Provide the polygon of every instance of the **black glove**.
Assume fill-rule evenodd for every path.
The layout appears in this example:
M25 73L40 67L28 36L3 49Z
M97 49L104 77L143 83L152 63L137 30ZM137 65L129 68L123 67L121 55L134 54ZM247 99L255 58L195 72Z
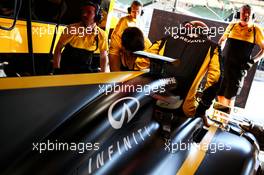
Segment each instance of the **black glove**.
M210 125L208 123L207 118L205 114L206 110L209 109L210 105L207 105L205 104L201 101L200 100L198 107L197 106L195 117L201 117L203 121L205 126L209 127Z
M209 107L200 101L198 106L196 110L196 115L205 115L205 112Z
M246 62L248 63L246 63L241 67L245 70L249 70L254 64L255 63L254 60L250 59L250 60Z

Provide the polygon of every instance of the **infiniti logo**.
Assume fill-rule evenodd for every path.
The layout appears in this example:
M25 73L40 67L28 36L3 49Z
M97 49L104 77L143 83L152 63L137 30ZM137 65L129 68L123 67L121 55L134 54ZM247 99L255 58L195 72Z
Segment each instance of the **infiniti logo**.
M108 117L109 121L113 128L118 129L120 129L122 126L124 122L126 114L127 114L128 118L127 123L134 117L138 110L140 106L140 104L138 100L136 98L132 97L124 97L114 102L110 107L108 111ZM123 104L121 108L121 117L119 121L115 120L115 118L113 116L113 110L115 106L119 104L120 103L122 103ZM136 105L136 110L135 108L132 112L131 110L131 107ZM116 113L119 114L119 113L120 112Z

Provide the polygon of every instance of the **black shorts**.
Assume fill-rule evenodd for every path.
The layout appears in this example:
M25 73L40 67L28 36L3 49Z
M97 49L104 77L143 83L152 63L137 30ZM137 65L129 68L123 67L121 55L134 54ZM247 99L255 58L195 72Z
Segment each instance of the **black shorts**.
M95 54L91 51L88 51L84 49L75 48L67 44L64 49L61 56L61 68L60 73L62 74L66 74L85 73L90 73L97 72L99 71L100 63L100 55Z
M224 75L222 83L220 89L218 93L219 96L223 96L227 98L228 99L230 99L240 94L242 87L243 87L244 77L246 73L246 71L244 70L242 70L236 66L230 64L226 64L224 67Z

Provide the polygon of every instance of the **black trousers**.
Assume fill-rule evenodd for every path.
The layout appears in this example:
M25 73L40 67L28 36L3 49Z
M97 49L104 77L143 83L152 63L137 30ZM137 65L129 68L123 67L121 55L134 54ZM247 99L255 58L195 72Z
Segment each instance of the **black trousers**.
M224 66L224 75L223 79L218 95L223 96L229 99L230 99L240 94L241 90L243 86L244 80L244 76L246 72L247 71L242 69L238 66L235 66L226 62Z

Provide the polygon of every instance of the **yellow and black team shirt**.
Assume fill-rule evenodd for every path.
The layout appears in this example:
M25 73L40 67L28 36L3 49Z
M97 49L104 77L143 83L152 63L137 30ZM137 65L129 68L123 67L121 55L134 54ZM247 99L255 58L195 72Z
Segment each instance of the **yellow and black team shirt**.
M245 41L250 43L254 43L258 45L261 45L264 39L263 33L261 27L255 24L250 24L247 26L241 26L240 23L230 23L226 29L226 30L224 34L227 38L237 39L238 40Z
M123 33L126 28L131 27L137 27L140 29L141 29L143 24L142 23L141 21L133 18L129 15L121 18L120 19L113 32L111 36L110 48L109 49L109 54L113 55L117 55L121 57L122 66L127 69L130 70L140 70L147 69L149 66L149 60L144 58L134 58L129 56L122 51L122 43L121 38ZM144 42L145 46L146 49L150 47L152 43L151 42L147 37L144 38L145 44Z
M180 59L180 66L176 68L175 66L172 71L176 78L178 82L178 86L175 94L182 96L181 97L184 101L182 108L185 115L190 116L194 115L198 104L195 98L196 92L201 81L207 71L207 79L205 89L217 83L220 77L221 73L220 61L219 54L219 49L218 45L207 39L203 37L193 37L185 35L176 36L172 37L168 37L154 43L148 50L149 52L170 57L176 59Z
M264 41L264 36L262 30L258 25L254 24L250 24L246 26L243 26L239 23L233 23L229 24L224 34L227 38L227 39L224 50L223 49L223 54L226 63L239 67L239 65L246 63L250 58L253 48L255 44L261 46L263 41Z
M97 26L93 28L87 28L80 24L82 23L76 23L74 24L68 25L64 30L60 38L59 42L61 42L65 47L65 45L70 44L73 48L84 49L88 51L94 51L98 53L100 52L107 51L108 49L108 44L106 32Z

